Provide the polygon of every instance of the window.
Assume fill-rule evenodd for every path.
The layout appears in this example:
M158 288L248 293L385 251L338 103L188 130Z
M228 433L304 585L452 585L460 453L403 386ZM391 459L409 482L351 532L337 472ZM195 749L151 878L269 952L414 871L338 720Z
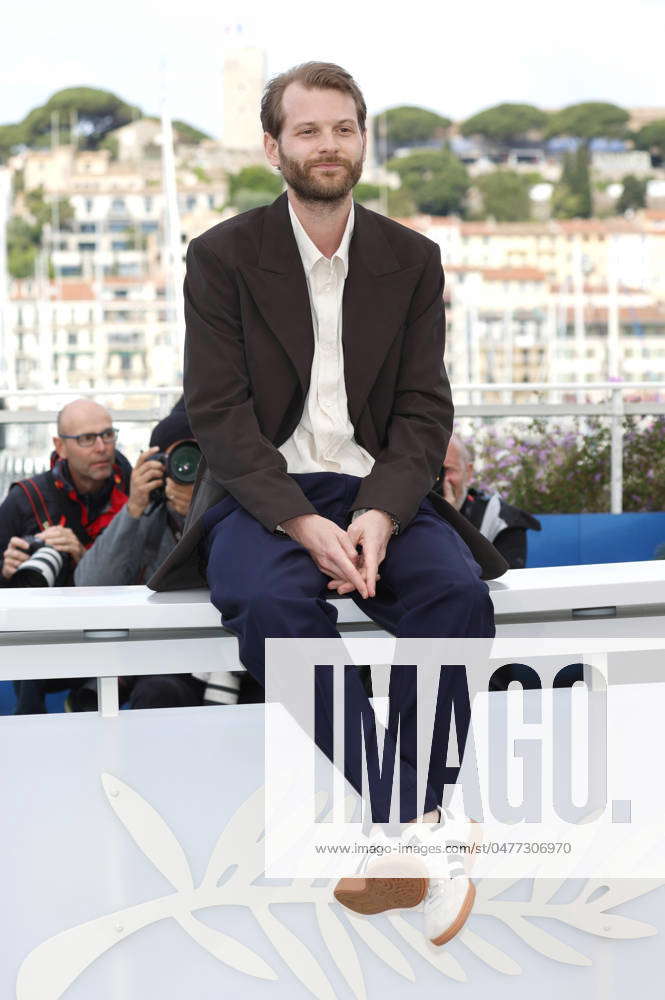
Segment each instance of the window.
M96 232L97 228L96 223L92 222L82 222L79 226L79 232L88 234Z
M76 346L78 339L76 332L69 332L67 337L67 341L69 346Z
M111 210L114 212L122 212L126 210L125 199L117 197L113 199L111 205Z
M153 198L150 196L146 196L144 199L144 209L146 213L152 212L153 207Z
M92 252L96 251L98 245L94 242L79 242L78 247L79 252Z
M93 208L93 200L90 198L86 198L85 201L85 209L88 213L92 212Z

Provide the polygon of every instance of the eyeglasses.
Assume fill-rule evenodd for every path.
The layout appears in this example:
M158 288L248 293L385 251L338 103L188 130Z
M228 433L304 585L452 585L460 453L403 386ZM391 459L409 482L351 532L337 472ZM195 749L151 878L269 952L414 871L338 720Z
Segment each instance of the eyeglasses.
M108 428L96 433L90 432L76 435L60 434L59 438L74 439L80 447L89 448L95 444L97 438L100 437L103 443L108 443L115 442L118 434L118 430L114 428Z

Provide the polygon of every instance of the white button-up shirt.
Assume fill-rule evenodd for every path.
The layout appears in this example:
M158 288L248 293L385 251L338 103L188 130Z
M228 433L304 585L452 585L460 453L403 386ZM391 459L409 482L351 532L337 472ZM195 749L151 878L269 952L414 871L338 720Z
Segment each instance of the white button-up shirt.
M344 373L344 361L342 339L342 304L345 280L348 272L348 251L354 223L353 204L341 242L331 260L325 257L308 236L289 203L290 218L305 272L311 308L314 337L314 349L309 388L300 422L291 436L279 449L286 460L288 473L305 473L327 471L365 477L374 465L373 457L355 441L353 426L349 418Z

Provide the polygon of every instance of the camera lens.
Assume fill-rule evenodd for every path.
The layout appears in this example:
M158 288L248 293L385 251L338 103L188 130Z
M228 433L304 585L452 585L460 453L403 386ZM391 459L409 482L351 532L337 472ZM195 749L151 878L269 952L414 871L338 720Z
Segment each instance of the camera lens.
M194 441L186 441L175 447L168 457L167 468L167 475L176 482L184 484L189 484L195 481L201 454L200 448Z
M39 550L27 560L22 563L10 579L9 583L10 587L22 588L33 587L50 587L54 586L69 558L67 555L44 543L40 543Z

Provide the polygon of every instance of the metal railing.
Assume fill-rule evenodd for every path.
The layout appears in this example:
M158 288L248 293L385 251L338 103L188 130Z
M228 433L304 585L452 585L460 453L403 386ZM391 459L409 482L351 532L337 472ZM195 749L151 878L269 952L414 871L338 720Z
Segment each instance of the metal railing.
M610 480L612 513L622 513L623 467L623 421L627 415L646 416L665 414L665 382L611 382L512 383L466 383L452 386L457 419L477 418L570 417L602 416L609 418L611 431L611 457ZM106 386L84 394L110 407L116 424L152 425L165 416L182 392L180 387L137 388ZM54 424L58 409L68 400L83 395L79 390L54 389L50 390L24 390L4 394L5 409L0 409L0 425ZM0 496L11 480L45 467L48 456L30 456L0 452ZM153 399L152 405L126 407L126 398ZM501 395L501 401L482 402L489 395ZM648 394L648 399L626 399L627 393L636 396ZM120 408L112 403L120 397L123 401ZM33 405L21 409L21 403L33 403ZM39 405L51 401L51 407Z

